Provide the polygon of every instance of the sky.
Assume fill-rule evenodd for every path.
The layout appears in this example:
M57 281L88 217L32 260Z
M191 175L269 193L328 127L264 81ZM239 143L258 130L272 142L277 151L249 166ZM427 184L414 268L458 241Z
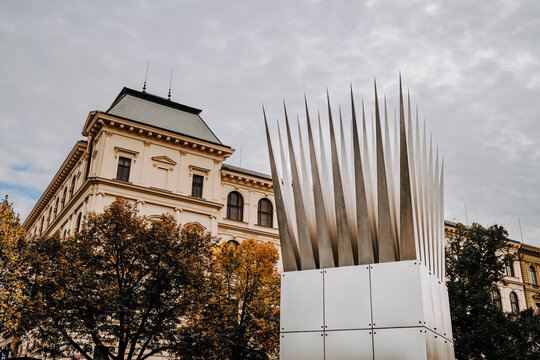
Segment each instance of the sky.
M90 110L106 110L124 86L141 90L148 61L147 92L166 97L172 68L172 100L204 110L201 115L222 142L238 150L227 162L269 174L269 167L261 108L263 103L271 119L282 118L282 102L285 98L290 114L303 113L303 95L307 96L312 108L324 110L324 99L327 88L333 103L349 107L348 88L352 83L357 99L365 99L367 115L373 113L373 78L377 79L379 94L388 97L390 114L396 109L399 71L403 77L403 83L445 160L445 218L455 222L505 225L513 239L540 246L540 17L540 2L511 0L464 1L460 0L360 1L141 1L0 1L0 195L7 194L24 220L77 140Z

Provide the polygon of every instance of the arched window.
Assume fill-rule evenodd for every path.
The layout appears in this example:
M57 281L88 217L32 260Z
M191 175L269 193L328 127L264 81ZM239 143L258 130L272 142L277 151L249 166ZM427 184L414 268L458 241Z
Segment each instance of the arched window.
M270 227L274 226L273 225L273 207L271 201L265 198L262 199L258 201L258 219L257 224L261 226Z
M228 243L229 245L234 247L235 249L239 246L239 242L235 240L231 240L227 241L227 245Z
M531 265L529 269L530 273L531 282L533 285L537 285L538 283L535 269L533 265Z
M76 175L74 175L72 181L70 189L70 201L73 197L75 188L76 179Z
M507 276L514 277L514 273L513 264L512 262L507 262L505 271Z
M81 228L82 213L79 213L77 219L76 228L76 232L80 232Z
M510 298L511 308L512 312L518 312L519 310L519 306L517 294L515 292L511 292L510 294Z
M231 220L239 221L243 221L243 206L244 204L242 195L238 192L234 191L228 194L227 201L227 218Z

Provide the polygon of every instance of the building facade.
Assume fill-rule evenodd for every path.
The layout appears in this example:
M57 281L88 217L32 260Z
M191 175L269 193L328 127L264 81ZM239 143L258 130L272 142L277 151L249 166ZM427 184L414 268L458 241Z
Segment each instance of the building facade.
M533 309L538 312L540 308L540 248L531 245L523 244L519 250L520 266L523 279L525 294L526 306Z
M225 241L239 242L248 237L279 244L271 176L229 165L223 162L235 151L230 147L222 144L200 116L201 110L180 104L164 98L130 89L124 88L107 111L90 111L82 130L83 140L77 142L43 194L23 223L29 237L58 235L66 237L81 228L88 213L101 211L119 197L129 200L138 207L139 214L151 219L170 213L181 224L198 223L213 235Z

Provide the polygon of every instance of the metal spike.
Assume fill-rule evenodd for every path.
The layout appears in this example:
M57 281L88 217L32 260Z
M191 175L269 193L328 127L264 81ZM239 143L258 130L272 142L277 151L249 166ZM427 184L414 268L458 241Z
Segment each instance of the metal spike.
M311 239L308 228L304 202L301 187L301 183L299 175L295 156L292 141L288 117L285 102L284 104L284 110L285 116L287 137L289 149L289 156L293 185L294 206L296 213L296 226L298 237L298 241L301 265L301 269L304 270L316 269L318 261L316 246Z
M338 252L339 266L350 266L354 265L354 261L348 225L347 214L345 208L345 202L342 183L340 167L337 150L334 127L332 118L330 101L328 91L327 93L328 114L329 120L331 146L332 168L334 190L335 208L337 231Z
M321 184L324 190L323 194L323 198L325 201L325 205L330 235L335 265L338 266L339 262L338 253L337 230L335 212L335 203L333 193L333 185L330 170L327 164L327 158L325 149L321 124L320 114L318 111L318 125L321 156L320 166L321 172Z
M357 121L352 86L351 87L351 100L352 122L353 143L354 169L355 179L354 183L355 187L356 213L357 239L358 264L369 264L374 262L372 236L371 238L370 219L367 201L363 167L359 141Z
M302 132L298 115L297 116L297 120L298 134L300 153L300 166L301 172L302 190L309 230L311 239L315 239L313 240L316 241L317 235L315 220L315 216L314 212L315 210L313 198L310 189L312 186L310 182L310 176L308 176L308 169L307 171L308 164L306 160L304 144L303 143Z
M400 248L400 260L415 260L417 257L417 250L415 244L414 233L414 229L411 188L411 183L409 165L409 156L406 132L401 76L401 74L399 79L400 115L400 142L399 146L400 150L399 158L400 172L400 207L399 211L400 215L400 234L399 238Z
M287 218L286 216L287 210L284 204L279 174L278 174L271 142L265 111L263 106L263 112L270 162L274 192L274 197L276 205L276 211L278 223L278 228L280 237L281 255L284 271L298 271L299 256L294 235L290 233Z
M325 203L323 196L323 189L321 184L314 143L308 107L306 98L304 98L305 102L305 107L307 122L308 137L311 166L311 171L313 183L313 198L316 205L315 210L315 215L318 240L319 262L320 268L330 268L336 266L337 262L335 262L331 241L328 223L328 218Z
M374 261L378 263L378 248L377 225L377 215L375 209L375 196L373 192L373 184L377 181L373 181L371 169L371 159L368 146L368 136L366 128L366 124L364 103L362 100L362 114L363 146L364 158L363 156L364 175L366 191L366 198L368 205L368 213L370 221L370 227ZM372 145L373 147L376 141L372 141ZM371 139L375 139L374 135Z
M396 202L395 197L394 182L392 158L392 152L390 142L390 131L388 121L388 114L387 109L386 96L384 96L384 116L385 120L384 137L384 157L386 166L387 186L390 214L391 228L392 238L394 245L395 258L399 260L399 250L396 225L397 219Z
M356 218L356 214L354 200L355 196L354 194L355 190L351 183L348 169L350 165L347 156L347 150L344 132L344 128L341 107L339 106L340 139L341 145L341 168L340 166L342 183L344 193L348 193L350 195L345 197L345 208L347 215L348 225L354 263L358 265L358 248L357 239Z
M378 236L379 262L391 262L396 260L395 251L394 240L392 232L392 226L388 193L388 189L382 135L377 92L376 82L374 82L375 96L375 117L376 129L377 181L377 197L378 219Z

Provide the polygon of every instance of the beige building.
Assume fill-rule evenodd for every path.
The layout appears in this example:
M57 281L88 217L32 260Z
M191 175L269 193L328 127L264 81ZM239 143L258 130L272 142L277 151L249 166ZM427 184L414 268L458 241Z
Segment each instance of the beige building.
M99 212L118 197L129 199L137 206L139 213L151 219L165 213L173 215L180 224L197 223L216 236L225 241L240 241L248 237L279 244L271 177L267 175L223 163L235 150L223 144L200 117L201 110L187 106L147 93L124 88L107 111L90 111L82 130L83 140L77 142L43 194L23 223L29 237L58 234L65 237L73 234L83 223L86 215L91 211Z
M522 275L524 283L524 287L527 307L531 308L538 312L540 308L540 248L526 244L522 244L519 250L519 255Z

